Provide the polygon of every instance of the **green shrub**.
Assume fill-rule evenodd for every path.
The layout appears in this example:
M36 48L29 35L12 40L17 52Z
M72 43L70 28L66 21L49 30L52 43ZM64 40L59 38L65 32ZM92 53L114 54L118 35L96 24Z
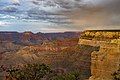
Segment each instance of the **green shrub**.
M23 67L25 68L20 68L22 69L18 68L12 67L8 70L7 71L9 75L9 77L14 78L18 80L41 80L45 75L46 77L46 75L51 73L51 70L47 65L43 64L28 64Z
M120 69L117 70L117 71L112 74L113 78L113 80L120 80Z
M81 80L79 79L80 75L80 72L76 71L72 71L74 72L67 73L63 75L54 76L51 80Z

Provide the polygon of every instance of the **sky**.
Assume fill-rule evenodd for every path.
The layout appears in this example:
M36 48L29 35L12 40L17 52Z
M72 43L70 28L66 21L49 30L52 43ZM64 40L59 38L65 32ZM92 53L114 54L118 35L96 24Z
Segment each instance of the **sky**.
M0 31L15 31L22 32L27 31L38 32L42 32L46 33L51 32L56 32L75 31L80 31L94 29L94 30L99 29L120 29L120 4L119 6L120 0L0 0Z

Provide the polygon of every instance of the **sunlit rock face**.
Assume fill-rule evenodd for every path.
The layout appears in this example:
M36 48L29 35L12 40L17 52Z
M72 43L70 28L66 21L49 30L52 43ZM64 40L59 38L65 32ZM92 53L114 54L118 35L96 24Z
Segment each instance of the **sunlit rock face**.
M91 76L90 80L113 80L113 78L112 74L116 71L118 70L120 62L120 45L114 44L107 44L105 43L100 45L100 50L97 52L93 52L91 55L92 60L91 63L92 61L91 65L92 63L91 67L91 71L92 77Z
M91 53L91 75L92 75L89 80L113 80L113 78L112 74L116 71L117 71L120 66L119 67L120 63L120 43L119 45L120 31L118 30L111 30L113 31L105 30L95 31L89 30L91 31L85 31L82 36L79 40L79 44L89 45L94 46L98 46L101 48L97 51L95 51Z

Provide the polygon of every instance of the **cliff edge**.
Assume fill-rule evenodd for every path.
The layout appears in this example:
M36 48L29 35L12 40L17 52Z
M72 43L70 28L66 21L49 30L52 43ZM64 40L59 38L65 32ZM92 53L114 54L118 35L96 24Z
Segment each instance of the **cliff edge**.
M116 71L117 71L120 66L120 31L118 30L97 30L99 31L95 30L90 30L83 32L82 37L80 37L79 42L79 44L81 44L100 47L99 51L95 51L91 53L91 74L92 76L88 79L91 80L113 80L113 78L112 74Z

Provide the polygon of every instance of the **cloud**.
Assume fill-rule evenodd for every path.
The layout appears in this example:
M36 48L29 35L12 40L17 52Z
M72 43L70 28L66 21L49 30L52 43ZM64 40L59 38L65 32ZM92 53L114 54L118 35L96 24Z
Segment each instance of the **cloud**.
M13 3L20 3L20 1L18 0L12 0Z
M4 27L10 24L11 23L0 21L0 27Z
M65 11L65 15L69 17L73 23L75 25L80 27L81 29L81 27L85 29L91 27L93 27L95 30L97 26L103 26L103 29L106 25L107 27L106 26L107 30L109 28L114 28L114 26L117 26L118 29L120 29L119 27L120 25L120 4L119 6L120 0L84 0L84 5L81 6L83 7L75 9L68 12L66 13Z
M16 5L12 6L16 8L17 11L13 11L16 12L12 15L12 13L11 16L15 16L15 17L20 19L18 20L24 20L28 21L25 25L33 26L29 23L33 21L34 23L34 20L39 22L40 21L48 22L43 24L47 24L52 23L57 25L53 28L51 26L51 25L47 27L48 29L48 31L51 27L53 32L54 30L59 31L60 28L60 31L65 30L77 30L94 29L112 29L110 28L120 29L119 27L120 25L120 4L119 6L120 0L12 0L12 3L20 3L20 5L16 7ZM7 8L7 11L10 10L8 13L11 13L11 10L15 10L15 9ZM36 28L35 26L43 26L39 24L40 25L35 25L33 28L35 32ZM23 23L19 23L17 27L21 25ZM6 6L7 5L3 6L6 7ZM9 0L5 0L7 1ZM10 5L11 7L11 3ZM7 6L9 6L8 4ZM24 26L23 24L22 26ZM57 26L57 30L56 29Z

